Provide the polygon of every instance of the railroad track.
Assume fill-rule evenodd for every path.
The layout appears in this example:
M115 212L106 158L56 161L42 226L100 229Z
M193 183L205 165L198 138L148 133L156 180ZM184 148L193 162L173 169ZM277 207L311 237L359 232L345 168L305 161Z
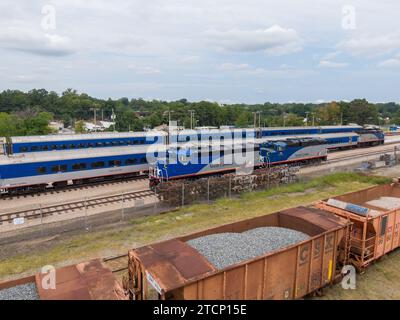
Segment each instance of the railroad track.
M5 194L0 196L0 199L9 200L24 198L29 197L27 196L33 197L37 196L53 194L57 194L61 192L64 192L81 189L102 187L105 186L126 183L130 181L134 181L147 180L149 175L145 174L144 175L140 175L133 177L129 177L116 179L112 179L107 181L101 181L86 183L82 185L72 185L61 187L57 187L49 188L45 190L33 190L29 192L26 192L18 194Z
M327 164L344 161L350 159L360 158L368 156L381 155L383 155L389 153L394 153L394 147L389 148L385 149L379 151L371 152L372 151L360 153L350 155L346 155L333 159L328 160L322 164ZM400 155L400 151L399 149L399 153Z
M111 195L64 203L25 210L0 214L0 225L7 223L15 223L15 219L22 218L25 220L32 220L39 219L58 214L65 214L68 212L73 212L77 210L83 210L109 204L129 201L137 199L142 199L147 197L154 196L154 192L150 190L142 190L115 195Z

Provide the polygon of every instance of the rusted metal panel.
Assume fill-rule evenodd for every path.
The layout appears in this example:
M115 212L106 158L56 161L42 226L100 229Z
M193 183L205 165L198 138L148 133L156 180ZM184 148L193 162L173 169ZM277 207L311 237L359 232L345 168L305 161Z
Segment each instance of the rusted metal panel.
M294 297L299 298L305 296L309 291L310 266L312 245L312 241L299 246L298 247L297 265L296 274L296 279Z
M334 199L363 206L377 211L371 216L363 216L335 207L330 206L326 200L316 203L315 207L331 212L338 216L343 217L354 223L354 227L352 236L351 257L350 261L360 269L367 267L373 261L393 250L400 246L400 208L390 209L384 209L391 206L386 206L378 207L367 203L369 202L374 203L375 200L383 197L400 198L400 185L394 183L380 186L376 186L363 190L346 194L332 198Z
M400 246L400 210L396 210L395 213L395 225L394 230L393 243L392 248L394 249Z
M312 241L312 257L310 263L311 264L310 271L311 272L309 280L309 289L311 292L318 289L319 288L323 285L322 282L322 269L323 255L324 237L320 237L315 239Z
M187 236L133 250L129 253L131 278L141 278L143 273L150 272L165 295L166 299L294 299L299 298L333 281L336 274L336 265L339 248L350 229L350 223L336 216L316 208L299 207L268 215L206 230ZM218 232L241 232L263 226L276 226L289 228L310 234L310 239L302 242L226 268L218 271L202 256L183 241ZM197 264L197 269L185 270ZM145 298L145 295L138 295L137 298ZM146 290L142 286L139 290Z
M174 239L163 242L154 244L150 246L140 248L130 252L130 260L135 259L155 280L164 291L167 291L184 284L188 279L214 271L216 270L208 261L193 248L183 242Z
M75 265L60 268L56 269L55 276L55 289L47 288L46 274L38 274L35 276L37 289L41 300L114 300L127 299L122 288L110 270L101 261L97 259Z
M35 276L30 276L19 279L13 280L11 280L6 282L0 283L0 290L6 289L20 285L31 283L35 282Z
M297 254L297 248L292 248L282 253L279 253L268 258L267 261L268 267L268 271L266 281L266 294L265 299L283 300L290 299L294 299L293 290L293 286L295 282L295 278Z
M245 299L254 300L259 300L263 298L264 276L264 265L265 259L252 262L247 265L247 278L245 294Z

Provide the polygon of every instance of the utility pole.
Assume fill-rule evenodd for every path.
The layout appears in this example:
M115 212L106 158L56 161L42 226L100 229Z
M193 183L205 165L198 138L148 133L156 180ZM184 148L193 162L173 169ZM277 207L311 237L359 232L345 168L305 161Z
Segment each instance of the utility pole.
M315 113L312 113L312 126L314 126L315 122Z
M196 111L192 110L189 110L190 114L190 119L191 129L193 129L194 119L194 112Z
M306 126L308 126L308 116L310 112L306 112Z
M287 126L286 125L286 112L283 112L283 127Z
M113 125L114 129L114 133L116 130L116 116L114 112L114 109L112 109L112 113L111 118L114 123Z
M92 110L94 113L94 131L97 131L96 126L96 108L94 107L89 110Z

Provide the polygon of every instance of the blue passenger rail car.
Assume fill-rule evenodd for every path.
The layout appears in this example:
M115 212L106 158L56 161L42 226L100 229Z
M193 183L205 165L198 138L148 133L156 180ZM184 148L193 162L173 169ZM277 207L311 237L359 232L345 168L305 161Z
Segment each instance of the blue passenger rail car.
M153 187L161 181L173 180L187 178L197 178L209 175L216 175L241 170L247 171L254 168L270 165L296 163L302 163L311 161L326 160L327 155L326 140L315 138L306 138L302 139L289 139L263 143L259 144L236 144L229 148L223 147L211 147L207 150L194 146L187 148L176 148L168 149L163 157L159 157L154 165L150 165L149 171L150 175L150 186Z
M163 144L165 135L161 132L157 131L155 132L109 133L78 134L74 135L59 135L35 136L11 137L7 147L8 149L8 154L12 154L49 151L56 150L70 150L94 148L130 146L147 145L157 143Z
M137 146L136 148L128 147L119 147L104 149L100 151L100 149L76 150L67 150L56 152L21 154L10 156L4 156L0 157L0 192L3 194L13 194L43 190L53 187L61 187L69 185L80 185L89 182L136 176L148 172L148 166L145 146Z
M344 149L357 147L359 144L359 140L360 136L356 133L351 132L347 133L338 133L316 134L312 136L308 135L290 136L285 139L304 139L308 138L323 139L326 143L326 147L328 150L339 149ZM279 141L284 137L266 137L268 138L257 139L257 142L270 142Z
M341 126L328 126L296 127L265 127L261 129L261 137L285 136L306 135L312 135L334 133L348 133L355 132L362 129L364 127L357 125L343 125Z

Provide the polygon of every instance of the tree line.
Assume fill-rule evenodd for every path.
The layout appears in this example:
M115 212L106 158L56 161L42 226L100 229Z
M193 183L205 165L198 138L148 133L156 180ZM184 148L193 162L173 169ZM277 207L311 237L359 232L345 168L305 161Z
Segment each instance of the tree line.
M63 121L66 126L74 126L81 121L93 121L95 109L97 114L97 120L105 119L109 121L113 112L116 116L116 123L115 130L120 131L141 131L145 128L151 128L168 123L169 119L177 121L179 126L212 126L233 125L239 127L247 127L255 125L272 126L334 125L356 123L361 125L368 124L382 125L383 124L400 124L400 111L399 104L393 102L387 103L372 103L364 99L357 99L350 102L341 101L324 103L279 103L247 104L221 104L206 101L190 102L186 99L182 99L175 101L166 101L122 98L118 99L98 99L72 89L68 89L60 94L42 89L34 89L27 92L16 90L6 90L0 93L0 136L47 134L52 131L47 125L52 119ZM194 123L189 115L194 111Z

